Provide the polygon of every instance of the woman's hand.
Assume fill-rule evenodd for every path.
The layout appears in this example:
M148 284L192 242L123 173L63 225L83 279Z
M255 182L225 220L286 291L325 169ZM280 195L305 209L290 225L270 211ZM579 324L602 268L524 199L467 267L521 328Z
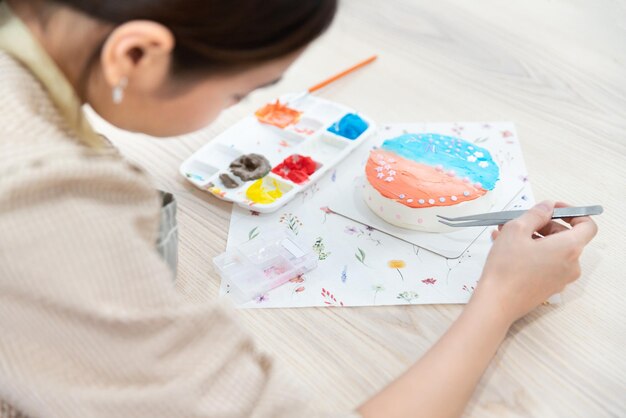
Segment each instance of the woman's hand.
M593 238L597 231L596 224L587 217L565 219L571 228L550 220L555 204L544 201L530 210L521 217L506 224L494 234L495 242L489 255L480 281L472 299L452 326L422 358L404 374L382 391L363 404L358 410L363 417L405 418L418 416L447 418L460 416L482 374L507 333L512 322L521 317L559 291L580 275L579 257L585 245Z
M493 234L494 244L486 262L481 279L472 299L474 303L492 305L497 309L496 314L500 314L512 322L520 318L548 299L552 295L562 291L565 286L580 277L579 258L585 245L594 237L597 231L597 225L588 217L564 219L572 228L550 220L554 207L567 207L562 203L542 202L520 217L503 225Z
M555 204L544 201L530 210L521 217L506 224L495 235L495 242L487 260L482 277L470 302L452 326L422 358L404 374L382 391L363 404L358 410L363 417L405 418L418 416L447 418L460 416L484 370L504 338L512 322L524 315L556 293L580 275L579 257L584 247L598 231L595 223L588 217L565 219L571 228L550 220Z

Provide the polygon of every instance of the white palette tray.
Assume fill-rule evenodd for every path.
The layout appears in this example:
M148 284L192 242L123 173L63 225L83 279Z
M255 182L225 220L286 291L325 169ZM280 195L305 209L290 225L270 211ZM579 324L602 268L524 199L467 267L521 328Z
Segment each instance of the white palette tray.
M346 106L313 96L308 95L288 104L290 108L300 111L302 115L298 123L283 129L259 122L254 114L245 118L225 131L196 152L180 165L180 173L194 185L220 199L233 202L241 207L263 213L273 212L288 203L299 193L313 184L375 133L377 125L370 119ZM263 186L272 189L278 188L283 195L273 202L265 204L254 202L247 198L246 191L255 181L243 182L229 171L229 164L241 156L253 153L267 157L273 169L289 156L296 154L312 158L317 164L317 169L305 183L298 184L271 172L263 178ZM369 125L356 139L349 139L327 130L346 115L355 113ZM223 172L239 182L239 187L228 189L219 177ZM281 103L287 103L296 95L287 95L280 99Z

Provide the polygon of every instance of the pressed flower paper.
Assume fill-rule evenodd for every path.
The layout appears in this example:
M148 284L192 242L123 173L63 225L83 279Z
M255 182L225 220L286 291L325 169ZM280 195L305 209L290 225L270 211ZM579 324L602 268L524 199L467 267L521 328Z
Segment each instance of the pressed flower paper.
M261 214L234 206L228 235L228 248L259 237L263 232L285 227L308 242L318 258L318 267L305 275L293 278L287 283L240 306L246 308L391 305L448 303L466 303L475 288L491 244L489 227L457 258L447 258L342 217L332 212L333 202L346 197L336 192L360 177L369 151L388 137L386 133L409 129L416 133L432 132L459 137L489 149L502 171L507 170L509 184L499 185L505 187L523 189L511 203L508 208L524 208L532 204L533 199L515 130L512 123L451 123L447 124L414 124L386 126L335 169L280 210L271 214ZM222 282L221 295L227 295L228 287Z

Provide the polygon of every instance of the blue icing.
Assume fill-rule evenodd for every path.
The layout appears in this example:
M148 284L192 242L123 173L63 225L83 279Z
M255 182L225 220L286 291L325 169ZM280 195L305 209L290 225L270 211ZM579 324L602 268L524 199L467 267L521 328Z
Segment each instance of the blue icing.
M332 124L327 130L328 131L346 138L352 140L357 138L368 128L369 124L356 114L351 113L345 115L338 121Z
M468 177L472 183L480 183L485 190L492 190L499 177L499 169L488 150L458 138L431 133L422 134L407 134L385 141L381 149L393 152L402 157L419 163L435 167L440 166L447 172L453 170L456 176L461 178Z

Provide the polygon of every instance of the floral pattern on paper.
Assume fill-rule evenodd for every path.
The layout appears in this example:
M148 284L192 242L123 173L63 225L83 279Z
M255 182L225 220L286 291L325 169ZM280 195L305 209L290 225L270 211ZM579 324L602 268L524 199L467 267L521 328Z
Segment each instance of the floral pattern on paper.
M377 246L381 245L381 240L374 237L373 235L375 230L372 228L367 226L363 228L352 225L349 225L344 228L344 233L355 236L358 238L364 238L367 240L373 242Z
M377 284L372 286L372 289L374 293L373 300L373 305L376 305L376 300L378 293L379 293L385 290L385 287L381 284Z
M322 237L318 237L315 241L312 247L314 252L318 255L318 259L321 261L326 260L331 254L331 252L326 251L324 241Z
M339 300L339 302L334 295L329 291L322 287L321 294L324 300L324 304L326 305L335 306L344 306L344 305L343 301Z
M260 235L259 228L257 227L259 226L253 228L253 229L249 231L248 235L248 239L249 241L252 240Z
M283 224L291 231L296 235L298 235L300 229L303 225L302 221L295 215L291 213L286 213L281 216L279 223Z
M317 259L317 267L303 275L294 277L285 284L238 306L251 308L325 306L356 306L449 303L466 303L474 290L488 252L492 244L487 230L459 258L439 256L424 241L406 242L347 218L333 211L337 205L338 190L345 191L348 184L353 186L370 150L378 145L381 137L360 147L340 166L331 168L329 172L301 194L303 199L295 199L279 212L261 214L249 208L234 207L232 216L228 244L230 248L251 240L259 240L268 232L278 227L287 229L310 246ZM461 136L488 149L502 169L503 183L518 191L517 197L501 210L509 210L515 207L528 207L534 200L513 125L506 123L488 123L390 125L379 130L383 138L397 136L404 130L408 132L434 132ZM232 293L228 284L223 282L220 291L222 295ZM511 132L512 136L501 135L505 131Z
M357 248L357 252L355 254L356 259L365 266L367 266L367 264L365 262L365 260L366 256L365 251L360 248Z
M403 291L398 294L396 298L404 301L410 304L411 303L419 297L418 293L414 291Z

